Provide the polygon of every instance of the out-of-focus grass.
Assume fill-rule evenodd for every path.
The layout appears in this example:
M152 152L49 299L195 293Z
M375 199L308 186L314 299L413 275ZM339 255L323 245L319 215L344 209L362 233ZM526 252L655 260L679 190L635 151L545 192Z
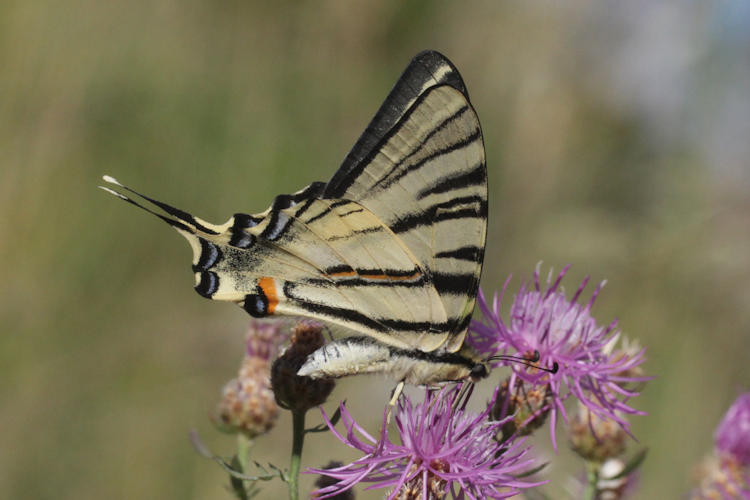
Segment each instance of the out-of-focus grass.
M94 189L104 172L212 221L222 221L236 211L264 211L275 193L290 192L331 175L409 59L424 47L443 50L461 69L483 124L491 181L490 232L483 284L488 293L514 272L514 287L541 261L556 268L572 263L568 289L585 275L610 280L595 311L603 323L618 315L625 332L649 347L648 372L658 376L635 405L651 414L634 420L635 433L650 449L638 498L676 498L687 490L690 467L711 447L713 427L738 390L748 388L750 244L747 159L749 122L747 80L747 13L736 3L597 7L572 1L563 7L542 2L471 5L417 2L344 3L100 2L10 2L0 5L0 258L3 265L0 350L0 498L228 498L220 470L191 451L186 432L194 425L214 449L229 454L234 441L213 431L208 419L224 381L233 376L241 355L245 315L237 308L202 300L193 293L187 246L167 227ZM341 383L332 400L346 399L373 429L390 387L383 379L358 377ZM284 418L271 435L258 441L257 458L286 465L290 423ZM309 440L304 459L308 466L350 457L339 445L323 445L330 436L316 435ZM575 462L566 462L556 473L575 471Z

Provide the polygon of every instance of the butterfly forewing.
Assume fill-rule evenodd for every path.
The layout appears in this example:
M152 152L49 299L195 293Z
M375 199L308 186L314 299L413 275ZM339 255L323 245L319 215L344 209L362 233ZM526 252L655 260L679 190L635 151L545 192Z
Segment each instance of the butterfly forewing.
M341 196L356 200L377 215L412 252L440 296L448 319L448 325L438 325L449 337L448 350L455 351L462 344L467 320L473 309L481 267L486 235L487 187L483 142L477 117L464 95L453 87L442 85L429 89L416 100L360 168L351 170L351 179L339 181L339 187L347 187Z

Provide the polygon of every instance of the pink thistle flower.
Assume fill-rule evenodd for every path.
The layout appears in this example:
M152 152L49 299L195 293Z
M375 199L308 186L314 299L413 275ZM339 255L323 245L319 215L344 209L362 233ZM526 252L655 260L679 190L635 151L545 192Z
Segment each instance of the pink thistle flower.
M715 435L717 453L722 456L726 456L730 457L739 464L745 466L750 466L750 391L739 396L729 409L718 426Z
M578 300L588 282L586 278L569 301L559 285L570 266L566 266L553 282L550 274L544 288L540 282L538 266L534 273L532 287L523 284L511 307L509 324L503 321L499 314L500 302L507 288L510 277L499 294L494 295L491 308L480 289L478 302L485 322L472 321L468 342L478 351L489 357L499 354L516 353L532 360L539 356L535 364L550 369L557 365L557 373L550 373L518 363L507 363L513 371L509 381L509 387L515 387L517 379L535 387L547 385L549 389L549 405L543 411L549 411L551 424L550 429L553 444L556 449L555 428L559 412L566 423L568 419L563 403L571 395L576 398L598 418L616 420L627 432L629 425L623 414L645 414L627 405L627 400L639 394L632 388L651 378L642 376L639 366L644 362L645 349L613 349L619 338L615 320L606 327L599 326L591 314L591 308L604 283L599 285L585 305L579 304Z
M750 499L750 392L739 396L729 409L718 426L715 435L715 456L705 460L699 475L700 484L692 493L691 498L696 500L721 499Z
M395 421L400 438L398 443L392 442L388 434L385 411L380 439L375 439L355 421L342 402L340 407L342 420L346 429L345 435L336 431L324 411L323 416L334 435L345 444L364 453L363 457L347 465L331 469L311 470L307 472L326 475L339 481L335 485L314 492L319 498L327 498L352 488L357 483L373 483L367 489L390 488L389 500L396 498L443 498L449 495L454 499L507 498L518 494L520 489L537 486L544 483L517 479L531 468L534 460L527 455L529 448L523 448L523 440L517 439L500 444L493 439L504 421L491 421L487 419L489 408L481 414L473 414L465 410L468 397L459 400L460 385L454 385L435 392L427 392L423 403L414 404L406 397L402 397L396 409Z

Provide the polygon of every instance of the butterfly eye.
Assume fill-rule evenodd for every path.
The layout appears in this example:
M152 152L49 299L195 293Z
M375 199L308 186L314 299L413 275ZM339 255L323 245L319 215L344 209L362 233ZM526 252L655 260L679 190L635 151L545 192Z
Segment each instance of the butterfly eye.
M473 381L477 381L485 378L490 374L485 364L481 363L477 363L472 367L470 372L470 376Z

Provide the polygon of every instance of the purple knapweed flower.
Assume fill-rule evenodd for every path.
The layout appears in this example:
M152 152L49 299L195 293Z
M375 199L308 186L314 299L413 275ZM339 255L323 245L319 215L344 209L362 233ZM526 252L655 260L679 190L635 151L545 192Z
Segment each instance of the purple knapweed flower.
M269 361L273 361L278 355L280 346L289 339L288 328L288 324L277 319L269 320L263 320L251 319L245 339L246 345L246 356L250 358L259 358Z
M615 348L619 335L615 320L607 326L599 326L591 315L591 308L604 283L597 286L587 304L579 304L578 300L588 282L588 278L584 280L570 300L559 286L569 267L565 266L553 283L551 273L544 288L540 282L538 266L534 273L532 287L523 284L511 307L510 320L507 324L501 319L499 311L501 299L507 288L509 280L504 285L500 295L495 294L491 307L480 290L478 303L485 321L472 321L468 341L475 349L488 357L499 354L514 354L534 362L530 364L550 369L557 365L557 373L551 373L520 363L507 363L513 370L508 383L508 387L516 387L520 381L532 387L547 386L550 400L547 408L551 421L551 438L556 449L555 429L558 411L567 423L563 401L573 395L597 417L615 420L627 431L629 425L623 414L644 414L627 405L627 400L638 394L634 388L651 377L642 377L639 366L644 360L644 348Z
M338 480L336 484L314 492L320 498L326 498L351 488L357 483L372 483L366 489L390 488L389 500L396 498L448 498L461 499L506 498L518 494L520 489L539 485L544 483L517 479L531 468L533 461L520 439L508 441L501 445L493 439L503 422L491 421L487 418L489 409L480 414L468 413L465 408L468 397L459 399L460 385L454 385L432 393L428 391L423 402L414 405L406 396L401 398L396 409L395 422L400 439L397 443L390 440L386 422L388 410L384 413L380 439L373 437L357 424L342 402L340 407L346 435L337 432L324 412L324 418L334 435L345 444L364 453L363 457L347 465L331 469L311 470L307 472L326 475Z
M715 435L715 455L706 459L699 471L699 485L692 493L691 498L695 500L724 499L745 499L750 500L750 392L739 396L729 409L718 426Z
M739 396L729 409L717 428L715 435L717 454L721 456L730 457L738 463L744 466L750 466L750 391Z

